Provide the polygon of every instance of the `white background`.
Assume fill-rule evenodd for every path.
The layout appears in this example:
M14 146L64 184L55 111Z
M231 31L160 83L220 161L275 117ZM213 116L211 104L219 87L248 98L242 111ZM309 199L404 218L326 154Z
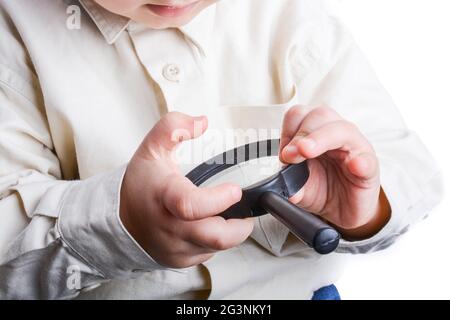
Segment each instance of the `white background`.
M393 97L410 127L418 133L437 159L443 172L446 185L450 182L450 13L450 0L333 0L338 4L341 17L351 30L360 46L368 57L382 82ZM373 254L352 257L344 275L337 284L343 299L450 299L450 198L447 194L443 202L426 220L416 226L388 250Z

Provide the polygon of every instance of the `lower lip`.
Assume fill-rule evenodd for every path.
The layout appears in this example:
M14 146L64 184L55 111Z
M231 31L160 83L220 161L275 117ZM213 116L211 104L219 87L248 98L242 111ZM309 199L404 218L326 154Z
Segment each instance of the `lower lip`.
M149 10L155 14L162 17L175 18L180 17L184 15L190 11L197 3L198 2L194 2L194 3L184 6L168 6L154 5L150 4L146 5Z

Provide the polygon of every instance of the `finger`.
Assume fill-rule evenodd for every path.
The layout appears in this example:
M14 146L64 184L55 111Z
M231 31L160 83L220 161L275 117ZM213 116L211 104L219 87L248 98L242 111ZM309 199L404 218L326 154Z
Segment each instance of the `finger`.
M290 129L285 131L284 139L287 141L286 145L281 146L280 160L286 163L300 163L306 159L300 155L292 140L294 140L307 135L311 132L331 122L337 121L342 119L337 112L330 108L326 107L318 107L309 111L302 119L301 123L298 123L295 133L291 130L295 127L292 123ZM299 117L295 118L295 109L293 109L291 118L296 121ZM301 111L297 111L299 114ZM286 122L290 122L287 119Z
M151 158L156 158L174 150L178 144L184 141L196 138L202 135L207 130L207 118L204 116L194 117L178 112L171 112L162 117L147 135L144 140L141 146Z
M370 180L378 177L378 173L379 169L378 160L374 152L366 152L358 155L349 160L347 164L347 167L352 174L361 179L366 180Z
M297 105L297 106L292 107L288 110L284 116L283 121L281 137L280 142L280 150L282 150L290 141L296 134L303 120L309 112L309 109L306 107Z
M222 184L218 186L206 188L200 188L196 186L189 180L185 177L180 175L174 175L168 179L167 184L162 195L164 205L172 214L180 219L189 221L202 219L208 217L221 213L240 200L242 196L242 190L238 185L230 184Z
M254 225L254 219L234 219L226 220L221 217L211 217L196 222L192 224L189 234L187 236L188 240L201 246L211 249L220 251L229 249L237 246L246 240L252 232Z
M331 150L339 150L347 152L350 158L354 155L364 152L368 152L372 149L369 143L354 124L343 120L328 123L304 137L300 137L294 138L289 145L296 147L298 151L304 158L309 159L315 158Z

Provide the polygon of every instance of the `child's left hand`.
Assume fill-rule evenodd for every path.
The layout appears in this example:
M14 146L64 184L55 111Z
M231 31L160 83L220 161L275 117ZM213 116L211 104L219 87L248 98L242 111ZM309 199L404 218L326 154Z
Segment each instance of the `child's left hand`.
M380 186L379 163L373 147L354 124L345 120L331 108L323 107L312 109L296 106L287 111L284 119L280 150L280 160L286 163L298 163L307 160L310 170L310 177L303 189L289 200L307 210L322 217L336 226L340 230L344 237L350 240L358 240L370 237L379 231L388 221L390 217L390 206Z

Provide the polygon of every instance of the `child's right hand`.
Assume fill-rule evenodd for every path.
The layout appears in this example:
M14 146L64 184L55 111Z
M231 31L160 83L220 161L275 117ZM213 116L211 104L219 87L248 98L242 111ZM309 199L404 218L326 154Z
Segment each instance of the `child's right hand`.
M226 184L210 188L198 188L180 173L173 155L176 147L181 141L195 138L203 134L207 126L207 117L194 118L180 113L169 113L160 120L147 135L129 163L122 184L121 193L120 216L124 225L134 238L155 261L166 267L181 268L197 265L209 259L215 252L235 247L247 239L253 228L253 219L236 219L226 220L217 215L241 199L242 191L238 185ZM202 130L197 130L200 122Z

